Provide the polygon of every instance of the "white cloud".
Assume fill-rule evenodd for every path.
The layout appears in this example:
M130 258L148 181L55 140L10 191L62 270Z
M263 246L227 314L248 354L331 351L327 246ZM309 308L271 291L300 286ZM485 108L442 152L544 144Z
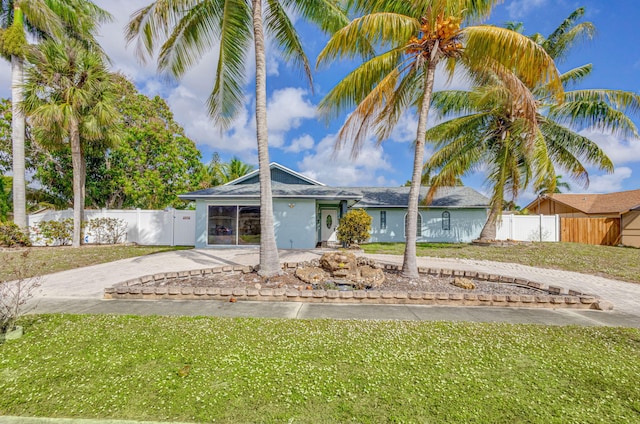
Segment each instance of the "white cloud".
M314 151L304 156L303 160L297 164L301 173L331 186L375 186L382 182L376 172L390 170L391 167L381 146L376 146L372 140L367 140L357 158L351 158L350 147L345 147L336 152L334 150L336 135L332 134L327 136L318 143Z
M613 174L608 174L591 176L589 186L586 192L591 193L609 193L623 190L623 181L630 178L632 175L632 169L625 167L617 167Z
M305 98L308 93L304 89L292 87L274 91L267 104L268 114L269 142L270 146L279 148L285 145L285 135L292 129L300 127L304 119L311 119L316 117L316 107L309 100Z
M507 10L511 19L519 19L523 17L532 10L541 7L547 3L547 0L514 0L507 6Z
M315 143L314 138L307 134L305 134L293 140L290 145L285 147L284 150L286 152L298 153L302 151L309 150L313 148Z
M605 133L595 130L583 130L579 134L590 139L597 143L602 149L616 165L631 163L636 162L640 162L640 139L623 139L614 135Z

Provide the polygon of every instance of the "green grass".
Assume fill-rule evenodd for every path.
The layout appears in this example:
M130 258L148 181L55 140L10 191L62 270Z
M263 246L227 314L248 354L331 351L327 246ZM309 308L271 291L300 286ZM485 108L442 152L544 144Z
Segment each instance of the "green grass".
M132 246L112 245L96 246L90 245L76 249L69 247L39 247L24 249L7 249L0 252L0 261L3 265L0 269L0 281L14 278L14 270L16 263L24 260L24 277L28 277L41 275L113 261L167 251L188 249L184 247L156 246ZM26 250L28 255L23 255Z
M515 246L499 247L476 246L468 244L428 243L417 243L417 256L484 260L515 263L532 266L572 271L602 276L636 283L640 283L640 249L604 246L598 246L564 242L562 243L540 243L520 244ZM393 254L402 255L404 251L404 243L373 243L360 245L366 253Z
M258 422L328 423L333 422L467 422L490 423L640 422L640 330L634 329L464 323L379 321L297 320L67 315L43 315L22 319L26 332L23 338L0 345L0 414L10 415L239 423Z

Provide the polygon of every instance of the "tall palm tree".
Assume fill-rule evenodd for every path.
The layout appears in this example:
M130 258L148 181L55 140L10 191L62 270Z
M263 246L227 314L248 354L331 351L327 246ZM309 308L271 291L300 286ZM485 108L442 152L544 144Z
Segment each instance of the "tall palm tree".
M209 113L222 128L228 128L243 104L247 56L252 40L255 53L256 132L258 152L260 183L260 218L261 230L260 253L260 274L266 277L281 273L275 238L268 147L266 97L266 74L265 33L272 39L286 61L301 67L311 83L311 69L289 14L295 14L320 25L323 30L332 31L346 24L347 19L333 0L157 0L134 14L127 31L129 41L137 39L139 52L144 55L151 55L159 42L163 43L159 49L158 68L179 77L218 42L219 46L219 58L213 90L208 101Z
M434 95L434 106L442 115L454 118L430 129L427 133L427 140L433 141L438 150L425 165L426 170L438 172L426 199L431 199L438 187L475 169L484 168L492 194L488 220L480 235L481 239L495 239L495 225L501 214L505 193L509 191L513 200L521 190L531 184L537 191L543 188L554 193L556 186L556 166L560 167L569 173L573 179L588 185L587 163L609 172L614 169L611 161L595 142L575 132L571 128L593 127L620 133L626 136L637 136L637 129L627 113L640 113L640 95L614 90L587 90L565 91L565 102L551 103L548 86L531 86L508 73L500 74L490 72L478 80L471 91L446 91ZM570 46L581 38L590 38L594 27L589 23L575 24L585 11L579 9L573 13L547 39L537 34L531 37L557 59L562 59ZM561 74L560 78L565 88L585 77L592 70L589 64Z
M556 194L563 193L563 190L570 191L572 187L567 181L564 181L562 175L556 175L555 178L545 181L537 192L538 196L554 193Z
M24 229L27 225L26 210L25 155L25 117L18 106L23 100L22 86L24 81L24 57L27 44L27 34L35 38L58 37L65 33L94 46L98 45L92 37L97 24L109 20L111 15L88 0L0 0L0 52L11 64L12 122L13 199L14 222Z
M70 143L73 170L74 214L74 227L72 245L79 248L81 242L86 174L86 168L84 152L88 143L96 143L106 147L116 144L121 137L119 121L120 117L117 107L117 89L115 76L109 73L102 56L99 52L89 50L79 41L69 39L62 42L55 40L48 40L28 50L26 57L33 65L27 68L27 78L24 87L24 98L22 109L30 118L33 135L37 143L52 149Z
M457 64L463 64L470 74L492 67L513 70L522 79L533 85L546 80L556 96L561 97L562 90L553 61L540 46L518 33L502 28L480 25L463 27L462 22L470 23L488 16L499 0L434 0L430 1L362 0L348 0L347 5L358 17L332 37L318 58L319 65L340 57L362 57L364 62L334 87L320 104L321 111L330 118L357 106L339 133L338 147L348 140L353 142L353 154L357 152L372 129L376 132L379 142L387 138L404 111L412 109L417 111L418 119L412 177L405 232L406 238L402 275L413 278L418 276L416 256L416 238L418 206L428 114L437 66L441 63L452 73Z

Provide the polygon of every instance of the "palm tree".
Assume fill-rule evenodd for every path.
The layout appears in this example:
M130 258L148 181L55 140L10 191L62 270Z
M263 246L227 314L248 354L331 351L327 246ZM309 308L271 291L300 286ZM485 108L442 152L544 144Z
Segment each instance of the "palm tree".
M567 191L571 191L571 185L567 181L563 181L562 175L556 175L555 178L545 181L541 187L537 192L537 195L540 196L552 193L556 194L563 193L563 189Z
M255 167L242 161L236 157L234 157L228 162L222 162L218 153L216 152L212 155L212 159L207 166L207 181L203 183L203 188L216 186L228 183L249 173L254 170Z
M52 149L58 148L66 143L70 144L73 170L74 218L73 247L80 247L81 241L85 191L86 169L84 152L88 143L98 144L105 147L113 145L121 138L120 117L117 107L117 89L115 76L109 73L102 56L99 52L89 50L79 41L68 39L61 42L54 40L48 40L28 50L26 58L34 65L27 69L27 78L24 88L23 112L29 116L35 141L45 147Z
M12 142L14 223L23 228L27 226L26 209L25 156L25 117L18 106L23 100L22 86L24 81L24 56L27 43L26 34L37 38L58 37L66 33L90 45L97 46L93 34L96 24L110 20L110 16L107 12L97 7L90 0L1 0L0 5L0 54L11 62L12 76L11 81L12 103Z
M349 110L352 106L357 105L339 133L337 148L350 139L353 143L352 153L356 154L372 129L376 132L379 142L387 138L405 110L416 109L418 116L418 123L406 228L406 243L402 275L413 278L418 276L416 257L416 235L418 203L424 153L424 143L436 67L441 63L452 73L457 63L464 65L470 75L488 68L504 68L515 71L519 77L533 85L540 81L546 81L558 97L562 92L553 60L539 46L517 32L490 26L461 26L462 21L471 22L487 17L498 0L435 0L431 1L359 0L348 0L347 5L355 14L365 14L355 19L331 38L317 60L320 64L342 57L362 57L364 62L333 88L320 104L321 111L329 118ZM383 52L377 53L375 46Z
M153 53L157 43L164 40L159 53L158 68L179 77L219 41L219 58L213 90L208 101L209 113L222 128L228 128L242 106L247 56L252 40L255 51L256 77L255 81L256 109L256 132L258 151L260 183L260 219L261 231L260 254L260 274L266 278L281 272L275 238L268 147L266 100L266 75L265 32L272 39L286 61L301 67L311 83L311 70L289 13L295 14L320 25L323 30L332 31L344 25L348 20L332 0L233 0L157 0L134 14L127 31L128 40L138 39L138 51L144 55Z
M434 106L442 115L455 117L427 131L427 139L433 141L438 150L426 164L425 169L438 172L426 200L432 198L437 187L476 169L483 168L492 191L489 216L479 238L487 240L495 238L495 225L501 214L505 192L510 192L512 199L516 198L520 190L532 184L537 191L543 188L554 193L557 182L556 165L565 170L577 181L589 184L585 162L611 173L614 165L597 144L567 127L594 127L633 136L637 135L636 127L626 113L640 111L640 96L633 93L611 90L589 90L565 91L565 101L558 104L552 103L548 87L526 84L508 73L498 74L494 72L482 76L471 91L445 91L434 95ZM531 37L557 59L563 59L568 47L580 38L589 38L594 31L591 23L575 24L584 11L579 8L547 38L537 35ZM563 73L559 78L566 87L587 75L591 69L590 64Z

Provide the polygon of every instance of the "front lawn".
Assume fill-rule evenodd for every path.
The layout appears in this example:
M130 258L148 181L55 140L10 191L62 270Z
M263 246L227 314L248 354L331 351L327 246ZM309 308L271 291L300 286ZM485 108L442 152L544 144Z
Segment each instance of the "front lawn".
M16 262L24 262L24 266L21 267L24 272L23 277L29 277L51 273L129 258L167 251L188 249L187 247L155 246L94 245L93 245L87 245L77 249L68 246L56 247L37 247L22 249L7 249L0 251L0 264L4 264L0 269L0 281L15 278L13 270L16 266ZM27 256L23 253L27 251Z
M559 327L496 324L382 321L297 320L67 315L44 315L22 319L27 331L23 338L0 345L0 414L11 415L237 423L262 422L328 423L333 422L489 422L493 423L640 422L640 331L636 329Z
M477 246L469 244L433 243L417 243L417 249L418 256L483 260L517 263L525 265L579 272L632 282L640 284L640 249L570 243L522 243L518 245L505 247L497 247ZM374 253L403 255L405 243L371 243L360 245L366 253Z

